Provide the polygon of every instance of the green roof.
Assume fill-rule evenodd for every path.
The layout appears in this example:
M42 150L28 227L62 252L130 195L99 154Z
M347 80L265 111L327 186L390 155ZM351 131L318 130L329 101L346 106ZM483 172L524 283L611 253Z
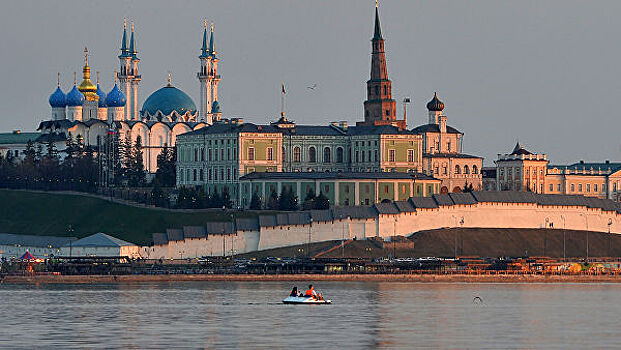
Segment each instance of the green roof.
M0 133L0 145L13 144L27 144L29 140L35 141L41 134L38 132L30 132L16 133L12 132L10 133Z

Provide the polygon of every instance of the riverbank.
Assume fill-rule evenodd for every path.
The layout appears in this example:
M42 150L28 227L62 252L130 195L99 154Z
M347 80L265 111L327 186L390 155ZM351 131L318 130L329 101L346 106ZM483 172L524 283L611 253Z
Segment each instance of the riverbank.
M6 276L0 280L0 284L83 284L128 283L171 282L212 281L257 282L270 282L274 281L293 282L341 281L346 282L399 282L422 283L621 283L621 275L573 275L499 274L485 274L481 275L465 274L304 274L292 275L288 274L260 275L190 275L177 274L173 275L46 275L24 276Z

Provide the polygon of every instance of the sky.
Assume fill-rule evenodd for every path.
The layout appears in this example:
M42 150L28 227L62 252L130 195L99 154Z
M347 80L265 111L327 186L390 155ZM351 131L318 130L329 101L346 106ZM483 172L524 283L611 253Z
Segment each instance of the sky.
M49 96L56 88L57 71L61 73L62 88L66 92L72 87L74 70L81 74L84 46L89 47L91 71L101 71L101 84L108 92L113 84L113 71L119 67L118 58L124 16L135 22L142 80L139 95L140 105L154 91L165 85L170 71L174 85L189 94L198 105L199 84L196 78L204 18L214 22L220 73L219 98L225 117L243 117L247 122L266 123L276 119L280 111L280 84L284 81L287 87L286 108L288 117L300 124L322 124L344 120L352 124L362 119L369 68L375 0L294 0L64 1L21 1L2 2L0 17L0 131L35 130L41 120L50 118ZM408 107L408 127L427 123L426 104L437 90L450 125L464 132L464 153L484 156L484 165L491 166L499 153L509 153L518 140L532 152L545 153L554 165L585 161L621 160L620 118L616 107L621 95L621 47L618 43L620 1L526 1L380 0L380 17L387 55L388 70L399 112L405 96L413 101Z

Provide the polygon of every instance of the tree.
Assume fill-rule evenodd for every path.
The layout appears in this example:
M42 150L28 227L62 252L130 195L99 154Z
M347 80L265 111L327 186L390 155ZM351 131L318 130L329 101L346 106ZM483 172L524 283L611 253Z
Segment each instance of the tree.
M168 207L168 201L160 185L159 181L156 177L153 182L153 186L151 192L151 204L161 207Z
M272 190L270 194L270 196L268 200L268 208L272 210L278 210L279 204L278 200L278 196L275 190Z
M231 198L228 189L224 189L221 198L221 207L231 208L233 204L231 200Z
M279 208L280 210L291 211L297 210L297 200L293 192L288 186L284 186L282 190L281 194L279 198Z
M311 188L309 188L308 192L302 205L302 209L305 210L309 210L314 209L316 197L314 190Z
M134 147L130 147L128 156L126 154L126 168L128 185L131 187L140 187L145 185L146 179L146 173L144 169L144 165L142 148L142 144L141 137L137 136L136 140L133 146Z
M249 208L252 210L261 210L262 208L262 203L261 199L258 194L256 190L251 197L250 206Z
M317 196L315 200L314 209L319 210L325 210L330 208L330 204L329 199L322 193L324 192L320 192L319 196Z
M467 193L475 191L471 182L470 184L466 181L462 190L462 192Z
M157 157L157 164L158 168L156 172L155 177L159 181L162 186L167 187L174 187L176 184L176 174L175 153L173 148L170 148L166 145Z

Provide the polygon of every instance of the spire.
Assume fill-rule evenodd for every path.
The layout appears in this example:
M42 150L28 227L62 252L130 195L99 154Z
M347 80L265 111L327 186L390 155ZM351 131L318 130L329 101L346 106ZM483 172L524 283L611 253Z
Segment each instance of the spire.
M117 76L118 72L116 69L114 72L114 85L117 85Z
M215 49L214 34L214 24L215 23L211 22L210 35L209 50L209 54L214 57L215 57L216 53Z
M133 57L131 58L137 59L137 48L135 42L134 27L134 23L132 20L131 27L131 36L129 50L129 55Z
M74 72L74 86L77 85L77 72Z
M86 46L85 45L84 54L85 60L84 58L85 63L85 67L86 67L90 66L88 64L88 50Z
M381 29L379 17L379 11L378 9L379 5L378 0L376 0L375 18L375 22L374 35L373 40L382 39Z
M123 31L122 41L121 46L121 54L118 58L125 57L128 55L127 41L127 35L126 31L127 27L127 23L126 18L124 18Z
M205 18L204 23L204 29L202 45L201 50L201 55L198 57L200 58L204 58L209 56L209 51L207 44L207 21Z
M58 72L57 75L57 86L60 87L60 72Z
M98 70L96 73L96 84L99 85L100 83L100 73Z
M169 71L168 76L168 85L166 86L170 86L168 87L172 86L171 81L171 74Z

